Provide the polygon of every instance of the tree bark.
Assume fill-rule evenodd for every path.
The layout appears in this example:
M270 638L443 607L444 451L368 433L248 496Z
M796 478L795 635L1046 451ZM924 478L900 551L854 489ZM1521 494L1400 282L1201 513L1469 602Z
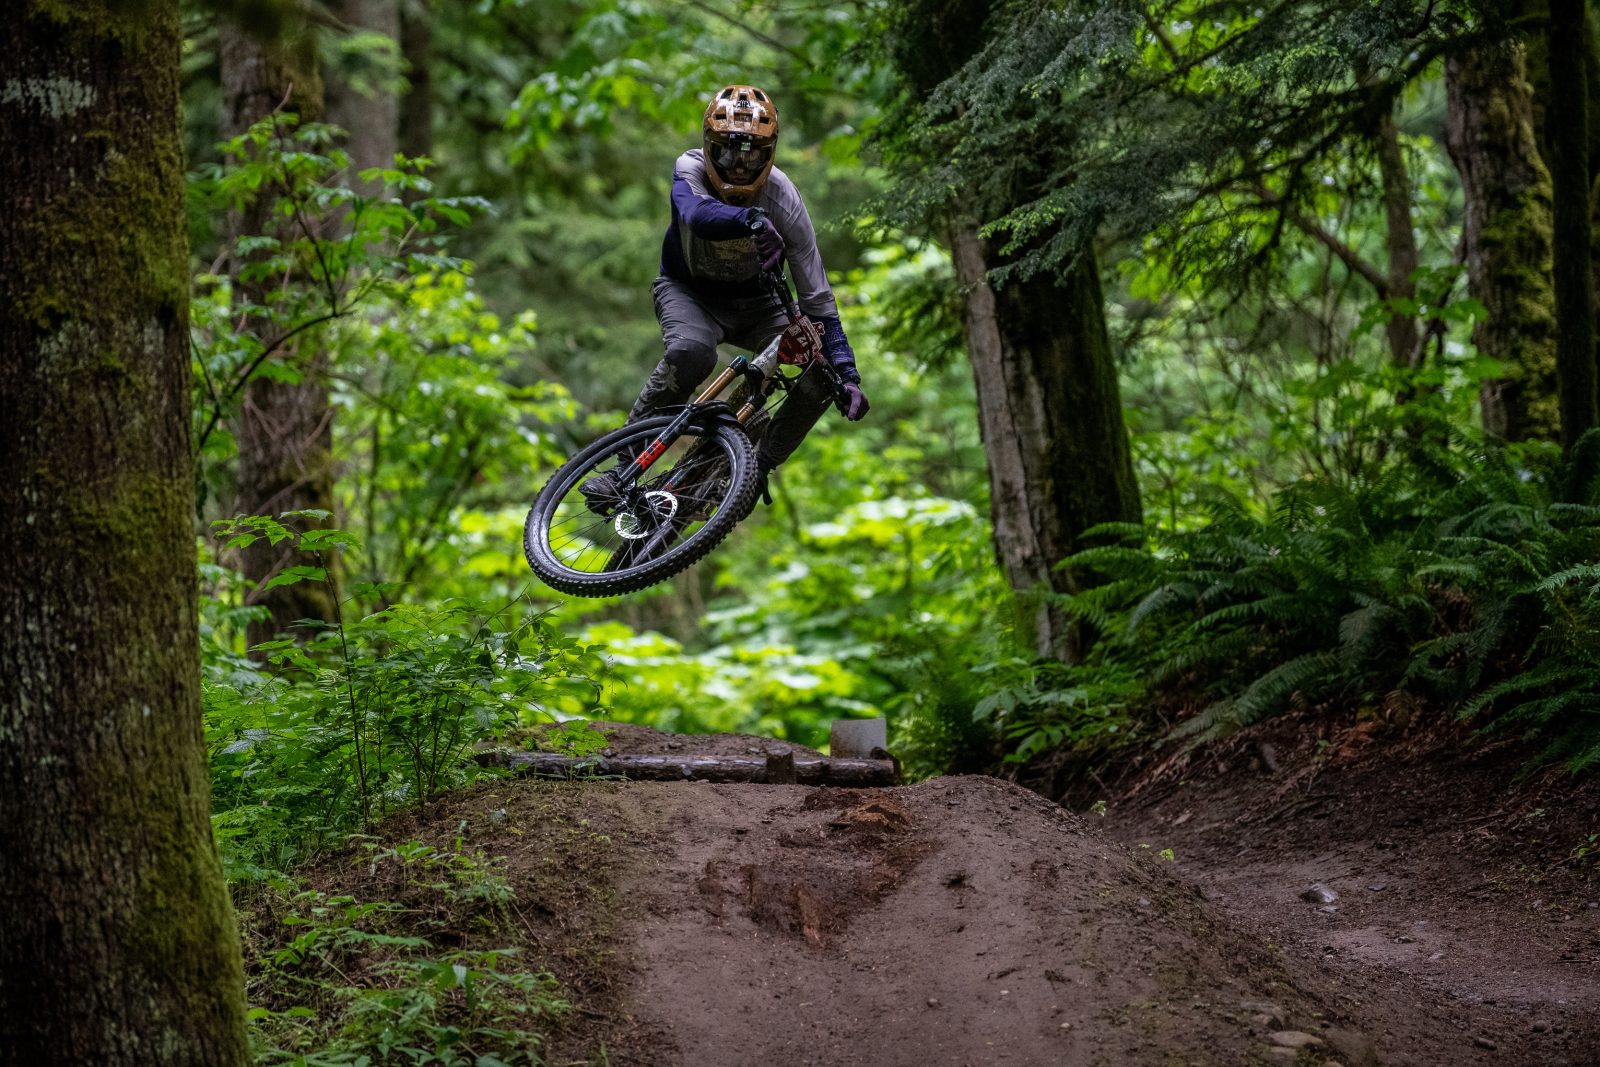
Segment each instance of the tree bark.
M1056 565L1080 548L1084 530L1109 521L1140 522L1141 512L1095 255L1087 248L1064 277L1042 274L993 288L988 271L1002 263L978 234L982 221L1005 214L1007 193L993 192L984 204L970 188L943 227L963 293L965 330L977 389L980 429L987 455L996 556L1017 598L1019 636L1040 655L1078 663L1093 636L1052 600L1052 595L1077 591L1083 576ZM886 48L913 99L926 100L985 44L988 19L997 6L988 0L915 0L897 7L886 35ZM1056 162L1046 153L1015 169L1008 180L1012 189L1023 188Z
M1551 95L1546 114L1554 203L1553 277L1557 320L1556 359L1559 387L1562 444L1565 451L1600 420L1597 404L1593 281L1590 272L1591 249L1588 140L1588 81L1584 58L1586 6L1583 0L1551 0L1548 30Z
M1140 522L1141 509L1108 334L1096 261L1088 251L1063 280L1041 275L994 289L987 280L991 254L973 224L953 226L950 236L957 278L964 290L966 335L977 391L979 422L987 458L996 556L1019 600L1019 629L1038 654L1079 662L1091 638L1049 595L1078 592L1082 575L1057 564L1083 547L1082 532L1103 522Z
M347 132L346 145L354 172L377 167L392 168L398 147L399 105L396 95L381 85L358 85L331 72L325 90L327 120ZM401 36L401 20L397 0L333 0L330 7L334 14L351 28L380 34L399 44ZM352 186L359 188L363 185L352 178Z
M1420 261L1411 215L1412 189L1393 115L1386 113L1377 121L1374 138L1381 179L1387 228L1388 278L1387 290L1383 295L1392 300L1416 300L1415 276ZM1405 311L1392 314L1385 326L1391 361L1397 367L1408 368L1416 365L1421 356L1420 334L1415 312Z
M1556 356L1556 302L1552 285L1552 186L1534 137L1531 94L1524 76L1522 47L1514 43L1494 43L1452 59L1446 64L1448 148L1462 179L1465 201L1464 243L1470 295L1485 307L1486 315L1475 327L1474 341L1480 353L1504 364L1506 377L1484 383L1479 397L1485 433L1499 440L1556 439L1560 433Z
M400 48L405 63L408 89L399 102L398 131L399 151L409 158L431 157L433 150L432 114L433 110L431 10L430 0L402 0Z
M177 0L52 2L28 0L11 21L0 111L0 354L0 630L0 1030L0 1062L11 1064L245 1064L244 991L237 935L212 837L200 714L183 158L178 88L180 38Z
M281 382L258 377L247 386L235 430L239 454L236 514L275 516L291 510L333 510L332 412L323 378L323 355L313 346L299 346L289 357L299 362L302 375L299 382ZM305 121L321 121L323 109L322 88L314 58L299 34L280 40L265 39L227 20L219 28L225 136L237 135L285 104ZM250 601L268 608L268 618L250 623L248 638L251 645L269 639L301 619L332 620L336 613L334 582L303 582L266 590L267 580L289 566L313 564L286 542L274 547L263 539L241 553L241 572L256 590ZM271 192L263 189L263 195L227 221L231 238L265 232L270 224ZM243 262L232 263L236 291L247 302L264 305L267 285L238 279ZM265 339L277 331L272 325L256 319L245 326ZM321 525L311 520L299 520L299 528Z

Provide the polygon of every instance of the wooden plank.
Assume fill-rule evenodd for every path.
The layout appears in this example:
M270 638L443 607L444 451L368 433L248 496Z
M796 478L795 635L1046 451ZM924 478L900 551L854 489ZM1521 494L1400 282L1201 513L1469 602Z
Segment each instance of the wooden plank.
M899 783L895 763L892 759L793 758L791 779L787 761L780 757L709 757L642 755L619 755L581 759L553 753L500 750L478 755L481 762L509 767L517 773L545 777L605 776L640 780L742 782L792 781L799 784L856 787L890 786Z

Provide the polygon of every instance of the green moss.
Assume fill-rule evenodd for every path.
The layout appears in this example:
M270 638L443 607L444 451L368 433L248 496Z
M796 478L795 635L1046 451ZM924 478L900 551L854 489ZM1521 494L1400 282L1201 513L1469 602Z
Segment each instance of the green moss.
M1503 306L1489 308L1494 319L1491 336L1480 327L1479 342L1487 354L1505 363L1508 380L1516 383L1516 410L1509 418L1517 438L1558 439L1560 426L1556 350L1556 312L1552 273L1553 224L1550 188L1547 179L1528 186L1514 201L1486 218L1480 237L1484 255L1493 262L1492 292L1511 295Z
M26 0L23 18L48 21L65 33L95 40L110 38L127 45L137 46L147 40L152 33L160 34L165 28L167 12L176 7L167 0L105 0L97 3L92 0Z

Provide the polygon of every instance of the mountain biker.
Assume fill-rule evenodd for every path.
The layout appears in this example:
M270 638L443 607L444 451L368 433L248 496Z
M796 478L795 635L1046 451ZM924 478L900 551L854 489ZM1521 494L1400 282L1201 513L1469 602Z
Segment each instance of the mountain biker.
M757 352L790 325L762 284L762 274L790 264L801 312L820 333L822 353L845 384L844 414L853 422L865 416L869 406L816 243L815 232L803 200L788 176L772 164L780 123L771 96L751 85L729 85L715 92L703 115L703 147L684 152L675 162L671 194L671 219L664 238L660 272L652 287L665 352L629 412L629 422L684 403L717 363L716 345L725 341ZM758 462L762 479L789 457L832 400L824 378L809 369L797 377L758 448ZM579 488L593 510L600 511L616 502L616 479L609 471L589 479Z

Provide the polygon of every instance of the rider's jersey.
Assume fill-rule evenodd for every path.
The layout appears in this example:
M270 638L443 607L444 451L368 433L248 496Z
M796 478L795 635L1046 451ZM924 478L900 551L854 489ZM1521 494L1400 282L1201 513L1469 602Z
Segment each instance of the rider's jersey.
M672 216L663 244L661 273L687 284L708 297L760 296L760 261L744 217L748 208L726 204L711 194L705 179L703 151L698 148L685 152L676 160L671 194ZM775 166L753 205L764 210L784 241L800 309L812 318L837 320L839 313L817 246L813 224L802 199L791 180Z

